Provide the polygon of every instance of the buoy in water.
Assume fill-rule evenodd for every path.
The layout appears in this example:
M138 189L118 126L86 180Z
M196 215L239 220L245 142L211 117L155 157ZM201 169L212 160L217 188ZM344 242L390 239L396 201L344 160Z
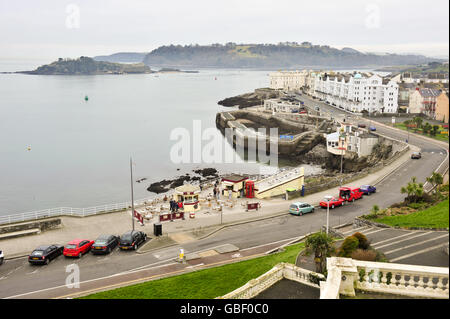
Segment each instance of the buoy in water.
M29 152L31 150L31 146L28 146L27 149Z
M84 101L88 101L88 99L89 99L87 95L86 95L84 99L86 100Z

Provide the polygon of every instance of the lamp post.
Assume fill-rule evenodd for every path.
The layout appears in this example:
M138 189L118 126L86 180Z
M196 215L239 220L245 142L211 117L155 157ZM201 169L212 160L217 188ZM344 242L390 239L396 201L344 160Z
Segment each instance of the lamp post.
M329 202L333 197L329 195L327 195L326 197L325 195L325 200L327 203L327 214L326 229L326 233L328 236L329 228Z
M132 229L134 232L134 201L133 184L133 176L132 163L132 159L130 156L130 167L131 185L131 193L132 211L132 215L131 213L132 219Z

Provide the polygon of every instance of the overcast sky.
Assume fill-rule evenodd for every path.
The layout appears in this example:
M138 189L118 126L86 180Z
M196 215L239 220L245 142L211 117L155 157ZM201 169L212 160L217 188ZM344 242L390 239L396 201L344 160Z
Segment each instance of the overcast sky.
M449 0L373 0L369 1L359 0L310 0L306 1L294 0L165 0L161 1L149 0L28 0L0 0L0 58L31 58L54 59L61 57L93 56L118 52L147 52L162 45L195 43L204 44L233 42L240 43L275 43L287 41L301 42L306 41L340 48L346 46L365 51L400 53L418 53L430 56L448 56L449 44Z

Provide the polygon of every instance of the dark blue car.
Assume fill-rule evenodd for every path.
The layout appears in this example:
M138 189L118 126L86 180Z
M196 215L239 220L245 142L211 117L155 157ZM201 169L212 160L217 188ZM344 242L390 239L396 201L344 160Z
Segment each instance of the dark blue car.
M375 193L376 191L376 187L374 186L368 185L364 185L360 187L361 192L363 192L365 196L366 195L370 195L371 193Z

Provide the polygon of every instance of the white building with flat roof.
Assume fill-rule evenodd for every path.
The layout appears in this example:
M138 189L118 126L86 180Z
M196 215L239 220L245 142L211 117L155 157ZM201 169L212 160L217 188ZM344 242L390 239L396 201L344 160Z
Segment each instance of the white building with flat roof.
M278 99L266 99L268 100L264 100L264 109L269 111L276 112L282 112L291 113L294 111L298 111L300 107L300 103L295 103Z

